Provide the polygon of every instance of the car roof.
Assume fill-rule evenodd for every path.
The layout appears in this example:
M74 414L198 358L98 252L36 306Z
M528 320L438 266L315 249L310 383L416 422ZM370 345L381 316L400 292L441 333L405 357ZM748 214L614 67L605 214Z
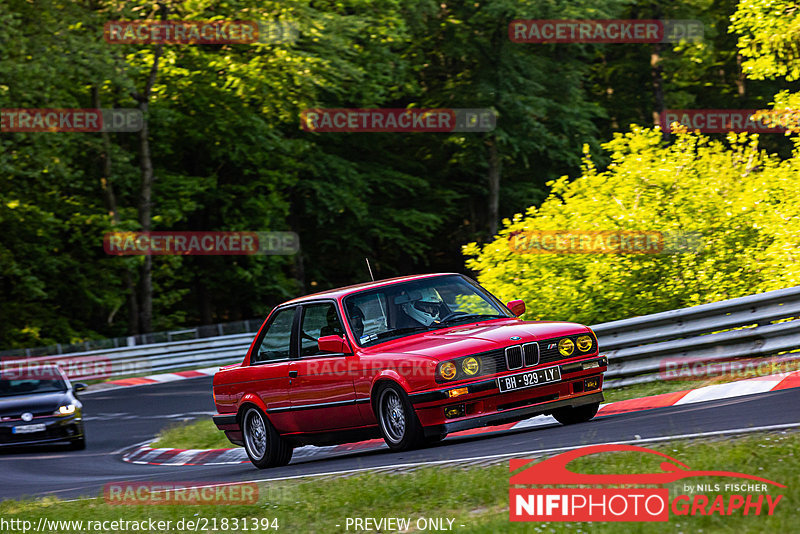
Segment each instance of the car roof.
M311 294L296 298L286 302L282 305L293 304L321 298L340 299L350 294L360 291L390 285L397 283L415 280L445 276L462 276L457 273L428 273L430 274L413 275L373 281L329 290Z

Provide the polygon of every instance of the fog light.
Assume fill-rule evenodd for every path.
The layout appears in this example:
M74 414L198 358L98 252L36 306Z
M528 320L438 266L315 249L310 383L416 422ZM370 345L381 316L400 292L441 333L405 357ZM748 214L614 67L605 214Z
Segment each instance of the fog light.
M450 398L453 398L458 396L463 395L468 393L468 388L466 387L461 387L463 388L458 388L451 390L450 389L447 393Z
M459 405L445 407L444 412L445 418L450 419L465 416L465 407L464 403Z
M593 378L588 378L584 380L586 390L596 389L600 387L600 378L598 377L591 377Z

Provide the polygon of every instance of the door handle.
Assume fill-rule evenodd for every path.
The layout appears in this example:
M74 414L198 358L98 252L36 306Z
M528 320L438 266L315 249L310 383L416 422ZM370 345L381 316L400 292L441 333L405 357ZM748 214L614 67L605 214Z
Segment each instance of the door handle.
M298 375L298 371L296 370L293 370L289 371L289 377L292 378L296 378Z

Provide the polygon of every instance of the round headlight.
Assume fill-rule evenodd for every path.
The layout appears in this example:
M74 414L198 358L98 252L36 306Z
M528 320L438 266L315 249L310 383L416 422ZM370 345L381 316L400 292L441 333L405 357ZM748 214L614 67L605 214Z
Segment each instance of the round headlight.
M451 362L444 362L440 367L440 372L441 376L447 380L451 380L456 377L457 373L457 368L455 364Z
M582 335L577 338L577 348L582 352L586 352L590 350L592 346L592 338L588 335Z
M559 351L562 356L568 356L572 354L574 350L574 344L572 340L568 338L564 338L558 342L558 348Z
M468 375L472 376L478 373L480 366L478 360L474 357L469 357L462 361L462 368L464 372Z

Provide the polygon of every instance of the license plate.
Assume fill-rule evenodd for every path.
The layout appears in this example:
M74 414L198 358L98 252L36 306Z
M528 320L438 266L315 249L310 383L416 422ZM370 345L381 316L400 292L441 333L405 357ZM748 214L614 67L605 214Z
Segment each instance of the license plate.
M12 428L12 434L18 434L33 433L38 432L45 431L47 425L43 424L33 424L35 425L16 426Z
M557 366L518 374L499 378L497 380L500 391L503 392L526 388L548 383L556 382L561 379L560 368Z

